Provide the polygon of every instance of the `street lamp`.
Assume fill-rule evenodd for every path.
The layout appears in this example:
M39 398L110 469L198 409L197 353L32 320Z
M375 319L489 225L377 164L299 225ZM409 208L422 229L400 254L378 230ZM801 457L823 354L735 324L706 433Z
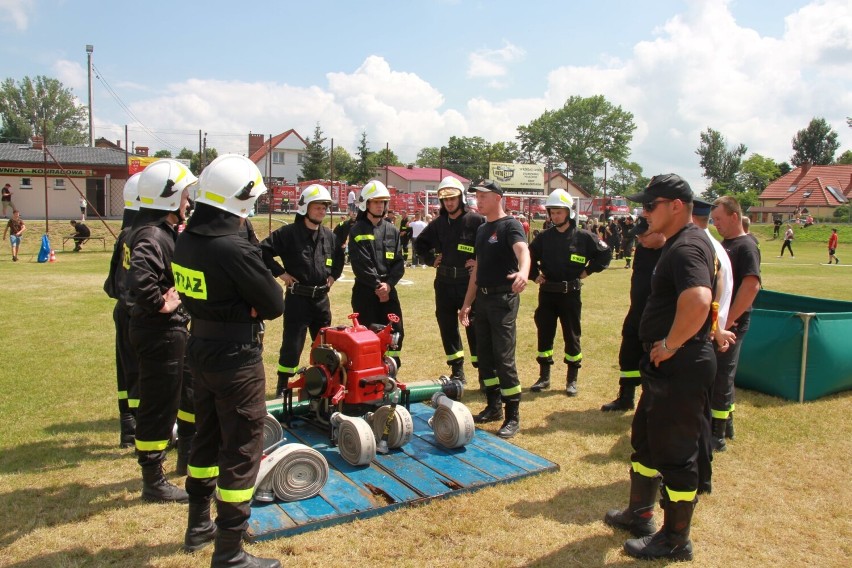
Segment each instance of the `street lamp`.
M93 100L92 66L92 61L93 45L87 43L86 47L88 71L88 100L89 122L89 135L90 147L94 147L95 143L94 141L93 118L92 110Z

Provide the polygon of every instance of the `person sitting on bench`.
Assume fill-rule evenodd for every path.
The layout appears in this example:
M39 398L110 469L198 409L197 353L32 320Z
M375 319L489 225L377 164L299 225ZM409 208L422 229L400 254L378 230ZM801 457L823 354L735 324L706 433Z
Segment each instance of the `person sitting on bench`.
M81 250L82 244L86 242L91 235L90 229L82 222L71 220L70 223L75 228L75 232L73 236L75 244L74 252L78 252Z

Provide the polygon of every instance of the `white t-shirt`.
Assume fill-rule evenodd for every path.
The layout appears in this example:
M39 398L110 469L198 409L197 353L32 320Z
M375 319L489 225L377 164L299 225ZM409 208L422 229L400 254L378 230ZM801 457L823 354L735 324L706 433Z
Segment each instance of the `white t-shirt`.
M347 198L347 203L351 205L352 204L354 204L356 200L356 196L354 190L350 190L350 191Z
M717 296L719 299L718 324L719 328L723 330L727 328L727 319L729 312L732 297L733 281L732 266L728 255L721 243L712 236L709 229L704 229L713 246L720 263L721 283L722 289L717 291Z
M414 239L418 238L420 233L426 228L427 224L425 221L420 220L409 223L412 232L412 236Z

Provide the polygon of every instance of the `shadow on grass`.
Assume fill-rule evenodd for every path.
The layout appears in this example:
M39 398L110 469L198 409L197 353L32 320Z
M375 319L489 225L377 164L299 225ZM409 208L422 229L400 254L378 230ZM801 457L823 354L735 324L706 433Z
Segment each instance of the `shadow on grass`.
M87 549L80 547L41 555L29 560L6 565L10 568L41 568L47 566L74 566L78 567L99 566L118 566L141 565L150 566L156 558L174 555L179 549L180 544L176 542L156 546L144 545L130 548L106 549L93 554Z
M117 445L97 444L91 443L83 445L78 440L66 439L53 439L24 444L3 450L0 462L0 473L31 473L46 472L79 467L82 462L98 461L116 459L129 454L133 451L119 449Z
M628 557L625 553L620 552L624 541L632 537L624 532L624 536L618 535L614 537L594 536L578 540L573 540L560 549L529 563L528 566L541 567L555 567L593 565L601 566L605 564L609 566L636 566L638 562ZM614 553L621 555L617 561L606 563L607 558L616 548L619 552ZM650 563L641 566L655 566L660 564Z
M0 548L5 547L29 533L40 528L48 528L84 520L107 510L141 504L142 500L128 501L125 494L139 492L140 482L136 479L108 484L90 485L74 483L58 487L19 490L0 496ZM59 565L66 565L62 563L45 563L40 566Z
M119 423L117 418L112 419L107 419L93 420L81 422L56 424L44 428L44 432L48 434L83 433L82 432L96 433L115 432L117 440L119 432Z

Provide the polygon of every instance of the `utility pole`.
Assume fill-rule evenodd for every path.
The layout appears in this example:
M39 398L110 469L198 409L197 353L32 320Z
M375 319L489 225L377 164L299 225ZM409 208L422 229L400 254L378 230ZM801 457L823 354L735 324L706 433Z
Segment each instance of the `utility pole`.
M92 76L93 66L92 61L93 45L87 43L86 47L88 74L88 103L89 125L89 135L90 147L95 147L93 121L93 85Z

